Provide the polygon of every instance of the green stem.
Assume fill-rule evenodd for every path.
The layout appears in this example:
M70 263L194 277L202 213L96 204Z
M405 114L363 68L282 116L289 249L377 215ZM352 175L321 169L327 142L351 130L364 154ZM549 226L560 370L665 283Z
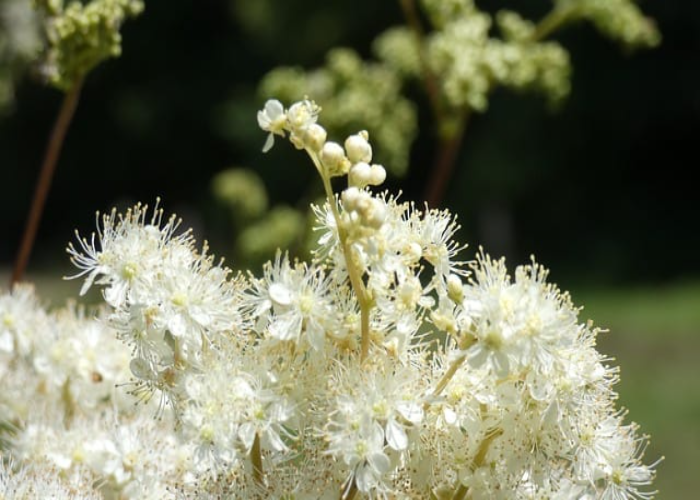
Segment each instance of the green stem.
M431 396L438 396L444 389L464 362L466 358L466 355L462 355L454 360L438 382L433 391ZM475 337L469 335L462 338L459 343L459 350L465 351L476 341Z
M341 492L340 500L353 500L355 497L358 491L354 480L352 480L351 484L347 486L344 486Z
M484 465L486 455L491 444L494 440L503 434L503 429L497 428L498 429L493 429L489 432L480 445L472 464L472 471L477 469Z
M460 486L452 497L452 500L463 500L467 497L469 490L465 485L461 484L460 485Z
M256 433L251 450L251 460L253 468L253 477L256 484L260 485L264 485L264 472L262 460L262 455L259 434Z
M37 232L59 156L68 130L77 107L83 80L79 77L64 96L63 101L51 133L38 179L27 222L13 270L10 282L10 289L16 283L22 280L36 237Z
M70 378L67 378L62 387L61 392L61 398L64 404L64 424L66 428L69 428L72 422L73 418L75 414L75 407L74 398L71 389L70 382L71 384Z
M370 340L370 312L372 305L372 301L362 280L362 272L358 269L352 256L352 249L348 241L347 234L342 224L340 215L336 206L335 199L330 180L325 174L321 164L315 153L307 149L308 154L312 159L322 179L327 199L335 219L342 250L345 257L346 266L351 285L359 303L361 315L361 361L365 360L369 354Z
M568 22L573 12L573 7L567 8L555 8L551 11L543 18L539 22L532 37L532 41L538 41L542 40L550 35L561 27L567 22Z
M450 366L440 379L432 393L432 396L437 396L441 393L457 371L463 363L467 356L459 356Z

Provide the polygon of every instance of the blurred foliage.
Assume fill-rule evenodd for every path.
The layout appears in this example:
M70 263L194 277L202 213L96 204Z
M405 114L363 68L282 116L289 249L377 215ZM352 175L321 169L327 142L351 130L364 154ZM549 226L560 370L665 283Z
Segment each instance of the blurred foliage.
M555 0L554 16L565 18L566 22L575 22L579 20L591 21L599 31L606 36L621 43L631 49L643 47L655 47L660 43L661 37L654 21L645 15L633 1L627 0Z
M212 179L212 189L215 199L228 207L232 219L243 222L262 216L268 210L268 197L262 179L252 170L240 168L230 168L219 173Z
M214 197L220 205L228 209L228 221L232 238L231 246L234 250L234 257L237 267L258 268L281 248L294 254L306 256L310 245L307 217L300 211L286 205L278 205L268 208L268 195L262 179L253 170L241 168L229 168L218 173L212 180L211 188Z
M31 62L37 58L42 46L37 15L27 0L1 0L0 5L0 116L7 112L14 102L15 84L21 77Z

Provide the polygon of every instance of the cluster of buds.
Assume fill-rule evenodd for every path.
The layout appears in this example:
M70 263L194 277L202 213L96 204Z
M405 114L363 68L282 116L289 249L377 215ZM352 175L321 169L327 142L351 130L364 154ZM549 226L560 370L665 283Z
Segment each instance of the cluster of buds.
M64 5L63 0L36 0L36 8L46 17L45 28L48 46L41 70L50 84L62 90L68 90L103 60L121 55L121 35L119 31L125 19L138 16L144 9L143 0L93 0L89 2L69 2Z
M381 227L386 217L386 206L383 200L374 197L365 189L369 186L380 186L386 180L386 169L381 165L372 163L373 154L368 132L364 130L349 136L344 143L344 147L333 141L327 141L327 131L316 121L320 109L313 101L305 100L293 104L286 110L278 100L269 100L258 114L258 122L262 129L270 132L262 151L268 151L273 145L274 135L285 136L285 132L289 133L292 144L299 149L305 149L312 158L321 176L327 184L333 177L347 176L347 187L341 194L343 212L340 216L339 222L350 237L370 234Z

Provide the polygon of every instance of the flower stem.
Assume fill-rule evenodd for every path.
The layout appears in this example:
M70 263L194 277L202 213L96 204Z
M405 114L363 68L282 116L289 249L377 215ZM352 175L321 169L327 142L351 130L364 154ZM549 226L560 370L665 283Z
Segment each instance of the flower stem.
M440 123L444 121L444 108L437 78L431 69L427 55L425 51L425 36L424 31L414 0L400 0L401 9L408 25L413 32L422 72L426 92L431 109L437 122Z
M439 140L436 156L432 166L430 179L424 197L429 206L438 206L443 199L445 189L452 174L457 154L460 148L469 112L468 108L457 112L457 116L447 115L439 86L439 82L437 77L430 67L428 57L425 51L425 34L414 0L399 0L406 22L412 31L415 39L423 76L423 82L433 116L437 124Z
M342 224L339 212L336 206L335 199L330 180L324 172L320 162L315 153L307 150L315 165L322 179L326 196L334 217L338 231L339 238L344 255L349 278L360 307L361 319L361 361L365 360L369 354L370 340L370 312L372 305L372 301L362 280L362 272L357 266L352 256L352 249L348 241L346 232Z
M568 8L555 8L552 10L543 18L537 23L532 39L534 41L538 41L542 40L550 35L568 21L574 9L570 7Z
M467 122L470 115L469 107L460 112L460 115L447 121L438 122L439 129L439 141L435 158L431 169L431 173L425 193L424 198L428 205L432 207L438 207L444 198L445 191L449 181L452 176L457 158L462 142Z
M452 500L463 500L468 497L467 496L469 492L469 488L462 484L460 484L460 486L452 497Z
M36 237L37 232L56 166L65 137L77 107L83 79L79 77L64 96L63 101L51 133L37 182L27 222L10 281L10 289L16 283L22 280Z
M259 434L256 433L251 450L251 460L253 468L253 477L256 484L260 485L264 485L264 472L262 460L262 455Z
M441 393L457 371L463 363L466 358L467 357L463 355L456 359L450 366L440 379L432 392L432 396L437 396Z
M483 466L485 461L486 455L491 444L495 439L502 435L504 431L500 428L496 428L488 432L488 433L480 445L476 455L472 463L472 470L475 470Z
M432 396L437 396L441 393L463 363L466 358L466 354L462 354L457 358L455 359L440 379L432 392ZM459 343L459 350L465 351L477 340L472 336L465 336Z
M344 485L341 491L340 500L353 500L358 492L354 479L350 479L350 484Z
M66 428L70 427L75 413L74 397L71 390L71 381L69 377L62 386L61 393L61 398L64 405L64 424Z

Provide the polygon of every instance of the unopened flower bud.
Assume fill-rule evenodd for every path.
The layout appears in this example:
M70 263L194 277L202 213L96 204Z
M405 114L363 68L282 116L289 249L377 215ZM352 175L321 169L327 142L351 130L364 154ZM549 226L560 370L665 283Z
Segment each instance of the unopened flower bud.
M371 166L368 178L368 184L375 186L379 186L385 181L386 177L386 171L383 166L376 164Z
M366 225L374 229L380 229L386 219L387 212L386 207L383 203L376 199L372 199L373 203L371 204L371 208L366 212L365 217L365 221Z
M355 187L350 187L342 192L341 198L345 209L350 211L355 209L361 196L361 193L359 189Z
M350 186L364 187L368 185L371 179L371 169L370 165L364 162L359 162L352 166L349 173L348 180Z
M347 152L347 156L351 163L363 162L368 163L372 160L372 148L368 141L368 134L366 131L362 131L357 134L348 137L345 142L345 148Z
M326 130L321 126L317 124L311 124L305 131L305 142L307 147L313 151L317 152L321 150L325 143L327 136Z
M456 303L461 303L464 296L463 284L461 280L458 276L454 274L450 274L447 279L447 287L448 295L451 300Z
M322 147L320 153L320 158L324 167L331 176L337 175L344 170L344 164L348 163L344 150L339 144L328 140Z

